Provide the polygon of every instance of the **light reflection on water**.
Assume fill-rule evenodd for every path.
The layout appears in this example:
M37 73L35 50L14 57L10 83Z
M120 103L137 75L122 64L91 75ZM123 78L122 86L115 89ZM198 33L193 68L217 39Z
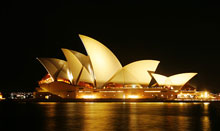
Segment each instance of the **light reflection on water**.
M46 125L45 129L50 130L64 129L65 130L86 130L90 131L117 130L181 130L210 130L210 123L208 113L208 104L196 103L151 103L131 102L121 103L117 102L107 103L92 103L88 102L86 103L73 103L43 104L39 103L44 109L46 120L45 126Z
M204 130L204 131L213 129L213 121L215 125L215 119L210 119L210 112L209 108L210 104L208 103L184 103L142 102L76 102L58 103L45 102L41 103L37 103L16 105L17 107L16 113L11 116L13 119L21 116L29 119L35 122L33 123L28 121L21 123L27 123L31 126L35 126L39 130L47 130L51 131L58 130L84 130L88 131L123 130L159 130L176 130L182 131L191 130ZM20 127L23 124L19 124Z

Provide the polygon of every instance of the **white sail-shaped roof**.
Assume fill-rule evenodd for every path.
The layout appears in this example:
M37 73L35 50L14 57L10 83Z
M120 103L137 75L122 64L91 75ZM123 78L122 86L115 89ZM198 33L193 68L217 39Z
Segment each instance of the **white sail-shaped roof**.
M175 75L168 77L171 79L171 83L174 85L184 85L186 83L192 78L196 75L198 74L196 73L183 73Z
M140 83L137 78L133 75L131 74L133 73L131 73L127 70L123 68L124 69L122 69L116 73L108 83L112 83L125 84L138 84Z
M93 78L94 76L94 75L91 63L89 56L87 56L79 52L72 50L70 50L78 59L81 63L87 70L92 76ZM94 77L93 80L94 82Z
M83 43L89 56L91 61L95 79L96 81L96 86L98 87L102 87L106 82L110 80L115 73L119 71L122 67L119 61L115 55L106 47L102 44L96 40L84 35L79 35L79 36Z
M54 58L37 58L37 60L39 60L41 64L42 64L53 79L54 80L58 79L56 78L68 79L67 72L68 68L67 63L66 61Z
M118 83L130 84L133 83L133 84L137 83L143 85L149 85L150 82L152 78L148 72L148 71L155 72L156 69L159 63L159 61L153 60L140 60L142 61L137 61L129 64L125 66L118 72L117 72L109 82Z
M68 76L73 78L70 79L72 79L71 83L75 84L76 86L78 78L83 67L81 63L78 59L70 50L66 49L61 48L63 49L62 50L67 60L68 66L70 71L68 72Z
M169 77L164 76L159 74L152 73L152 75L157 82L160 86L182 86L186 84L190 79L196 75L198 74L196 73L184 73L173 75Z
M89 58L89 57L83 54L76 51L66 49L62 49L63 52L67 59L67 64L68 62L69 68L71 73L68 74L68 76L72 75L74 83L75 84L77 85L80 81L91 83L93 84L94 82L93 71L92 73L91 64Z
M94 81L94 80L92 76L84 66L80 76L79 75L79 79L78 82L85 82L92 83L93 85ZM77 83L77 84L78 84L79 83Z
M166 85L166 82L168 79L169 78L163 75L152 73L151 73L154 78L160 87L161 86Z

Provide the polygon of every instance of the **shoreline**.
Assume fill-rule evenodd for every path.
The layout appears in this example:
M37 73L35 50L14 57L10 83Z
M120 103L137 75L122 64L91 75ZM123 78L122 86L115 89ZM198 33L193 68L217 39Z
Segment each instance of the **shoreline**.
M212 102L210 103L216 102L220 102L220 100L174 100L152 99L4 99L6 100L1 100L0 103L5 102L158 102L177 103L181 102L190 103L198 102L197 103L203 102L201 103L208 102Z

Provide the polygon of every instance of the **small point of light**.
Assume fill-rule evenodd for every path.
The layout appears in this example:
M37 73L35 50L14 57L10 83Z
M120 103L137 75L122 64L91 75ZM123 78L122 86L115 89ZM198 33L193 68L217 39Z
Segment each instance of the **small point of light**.
M46 94L45 99L49 99L49 96L47 95Z

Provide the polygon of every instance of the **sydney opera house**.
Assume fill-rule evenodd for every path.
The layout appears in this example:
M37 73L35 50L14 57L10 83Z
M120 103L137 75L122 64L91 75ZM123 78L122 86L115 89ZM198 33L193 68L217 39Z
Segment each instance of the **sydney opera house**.
M211 97L211 94L204 92L199 92L188 83L197 73L192 72L188 73L181 73L169 77L156 73L156 70L160 61L154 60L142 60L136 61L124 66L123 67L117 58L108 48L98 41L85 35L79 35L80 38L86 50L87 54L83 54L73 50L61 49L65 56L66 60L63 60L55 58L37 58L47 71L47 75L39 81L39 88L36 89L35 96L38 98L42 98L49 99L53 97L67 99L166 99L170 100L179 99L192 99L207 98ZM154 78L155 83L151 83Z

